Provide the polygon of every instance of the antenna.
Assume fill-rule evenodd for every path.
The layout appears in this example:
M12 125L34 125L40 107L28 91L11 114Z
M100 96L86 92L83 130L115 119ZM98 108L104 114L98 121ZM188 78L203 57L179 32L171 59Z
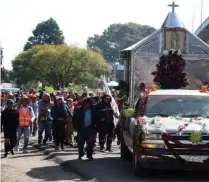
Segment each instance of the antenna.
M194 33L194 23L195 17L196 7L195 5L194 10L192 20L192 33Z
M203 20L202 22L203 16L203 0L201 2L201 21L200 19L201 23L200 21L201 25L202 27L202 24Z

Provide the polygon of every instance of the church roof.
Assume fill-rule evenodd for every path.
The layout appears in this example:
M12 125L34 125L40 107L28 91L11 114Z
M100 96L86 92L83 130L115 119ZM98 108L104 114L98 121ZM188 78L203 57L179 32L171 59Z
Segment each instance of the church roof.
M183 23L176 13L174 12L170 12L167 16L162 26L164 28L184 28L184 24Z
M200 55L204 57L207 56L208 58L209 54L209 46L199 38L184 27L183 23L176 13L174 11L174 7L179 5L172 4L172 12L168 13L168 14L160 29L156 31L152 34L133 45L121 51L134 51L138 53L139 54L161 54L163 51L164 34L164 30L169 29L180 29L185 31L186 39L186 43L185 50L186 48L185 54L195 55L198 56Z

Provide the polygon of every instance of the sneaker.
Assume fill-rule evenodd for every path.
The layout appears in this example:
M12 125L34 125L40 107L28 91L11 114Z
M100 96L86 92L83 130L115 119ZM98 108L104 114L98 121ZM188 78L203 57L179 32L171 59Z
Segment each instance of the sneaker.
M4 156L4 158L7 158L8 154L9 153L5 153Z
M107 148L106 151L112 152L114 151L110 148Z
M11 154L14 155L14 151L15 150L11 149Z
M71 147L74 147L74 143L69 143L70 148Z
M83 155L84 157L84 152L83 154L80 154L78 158L80 160L82 160Z
M91 156L87 156L87 157L89 161L93 161L93 157Z
M62 150L65 150L65 148L63 144L61 147Z
M45 140L43 140L43 145L47 146L45 145L47 145L47 141Z
M55 146L55 150L58 151L59 149L58 145L56 148Z
M28 151L29 150L25 149L23 151L24 155L26 153L28 153Z
M104 152L104 146L100 146L100 151L103 152Z
M18 153L19 149L19 146L16 146L15 148L15 152L16 150Z

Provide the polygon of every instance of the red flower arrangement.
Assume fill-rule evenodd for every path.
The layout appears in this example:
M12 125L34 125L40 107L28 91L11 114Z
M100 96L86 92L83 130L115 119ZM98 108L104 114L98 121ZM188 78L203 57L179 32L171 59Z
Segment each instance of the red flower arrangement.
M152 74L154 77L153 81L156 83L158 83L160 85L161 89L178 89L184 87L185 87L189 84L187 81L186 77L186 73L182 72L185 70L185 66L186 64L184 59L182 58L181 53L182 52L173 50L167 51L165 49L164 54L164 55L160 57L160 61L159 62L156 66L156 71L152 72Z

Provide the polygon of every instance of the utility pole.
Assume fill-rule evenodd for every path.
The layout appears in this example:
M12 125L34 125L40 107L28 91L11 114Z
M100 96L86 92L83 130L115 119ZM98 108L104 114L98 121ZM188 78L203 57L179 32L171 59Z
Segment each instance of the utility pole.
M195 17L196 7L194 7L194 10L192 20L192 33L194 33L194 23Z
M200 19L201 23L200 21L202 27L203 19L202 21L203 17L203 0L201 2L201 21Z
M1 41L0 44L0 63L2 68L3 56L3 48L1 44Z

